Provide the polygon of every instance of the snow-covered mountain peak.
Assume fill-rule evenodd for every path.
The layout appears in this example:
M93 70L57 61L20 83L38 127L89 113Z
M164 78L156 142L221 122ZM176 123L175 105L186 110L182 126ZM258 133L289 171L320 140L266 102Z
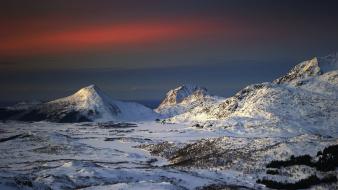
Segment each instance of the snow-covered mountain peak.
M96 121L136 121L153 120L159 116L151 109L137 103L114 100L105 94L100 88L95 85L91 85L81 89L69 96L44 103L16 108L8 108L4 111L8 115L3 119L10 120L35 121L40 121L44 120L56 122L73 122Z
M91 85L84 87L77 91L77 93L90 94L97 94L101 92L101 91L98 86L94 85L96 84L91 84Z
M64 98L59 99L49 102L50 103L59 103L66 102L72 105L78 109L91 109L95 110L99 108L105 107L105 106L110 104L110 100L108 96L98 87L95 85L89 85L89 86L82 88L72 95ZM114 109L113 112L118 113L118 109Z
M47 104L51 105L51 107L62 107L66 110L75 110L73 111L84 113L83 115L88 115L90 120L98 118L107 119L107 120L112 119L122 111L119 108L98 86L94 85L89 85L89 86L82 88L73 94L67 97L62 98L48 102Z
M194 85L183 85L169 91L166 95L164 99L157 109L155 109L156 112L166 117L171 117L188 111L198 106L202 105L206 105L213 104L221 99L225 99L220 97L209 95L206 88L201 87Z
M312 77L318 76L325 73L332 71L338 70L338 53L334 53L323 57L315 57L311 59L300 63L294 67L285 75L275 80L274 83L279 84L297 84L301 81L305 79L308 79Z
M319 58L314 58L303 62L297 65L293 68L284 76L276 80L272 83L264 83L251 85L241 90L233 96L223 100L217 101L212 104L201 104L181 114L167 119L168 122L211 122L218 123L225 126L235 126L247 131L260 128L264 128L270 130L284 130L288 132L292 131L301 133L304 131L310 131L318 133L332 134L337 132L336 126L338 115L338 77L337 60L338 54L331 54L331 55Z
M200 98L208 94L206 88L200 87L196 85L181 85L176 88L171 90L167 93L165 97L161 103L158 108L160 108L169 107L180 103L187 99L189 97L196 99Z
M317 76L321 74L321 70L319 66L317 57L315 57L309 60L305 61L304 61L300 63L294 67L285 75L275 80L274 83L280 84L287 83L291 83L295 81L297 81L301 79L305 79L310 77Z
M107 99L107 95L105 95L105 94L100 88L95 85L92 85L85 87L79 90L74 94L71 97L74 99L82 100L86 100L90 101L91 100L93 101L98 100L102 101L103 99Z

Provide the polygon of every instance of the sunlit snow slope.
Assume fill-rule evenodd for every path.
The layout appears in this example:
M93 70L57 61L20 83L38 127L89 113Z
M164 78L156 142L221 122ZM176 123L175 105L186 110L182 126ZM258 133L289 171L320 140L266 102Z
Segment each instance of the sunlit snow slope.
M276 130L281 128L289 132L299 132L310 131L316 133L324 133L328 135L337 134L338 112L338 54L333 54L325 57L315 58L303 62L297 65L288 73L272 82L259 84L251 85L241 90L233 96L213 104L197 106L193 109L168 119L167 122L199 122L212 121L227 126L233 126L244 127L244 130L260 127L270 128Z
M170 117L184 113L198 106L200 106L204 105L204 106L213 104L222 99L221 97L213 96L208 93L206 88L197 86L195 85L181 85L169 91L164 98L159 106L155 110L156 112L160 114L164 117Z
M111 99L95 85L91 85L81 89L74 94L70 96L63 98L29 107L28 109L17 109L17 107L9 108L8 110L14 112L8 119L28 121L35 121L46 120L56 122L71 122L94 121L126 121L126 120L130 121L155 119L157 115L154 111L138 103L117 101Z

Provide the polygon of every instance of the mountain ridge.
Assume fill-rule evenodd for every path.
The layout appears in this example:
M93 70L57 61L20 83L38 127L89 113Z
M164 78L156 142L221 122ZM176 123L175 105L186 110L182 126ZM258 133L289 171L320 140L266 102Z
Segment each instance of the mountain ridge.
M77 91L72 95L47 102L31 106L26 108L24 107L10 107L5 110L1 110L6 117L1 119L8 120L35 121L40 121L44 120L54 122L76 122L99 121L127 121L155 119L158 115L152 110L138 103L113 100L104 93L100 88L95 85L89 85Z
M291 68L289 72L271 82L250 85L240 90L233 96L226 98L210 95L206 88L195 85L182 85L168 91L159 106L153 110L137 103L113 100L95 85L90 85L79 90L69 96L44 103L14 106L4 110L0 110L0 119L7 119L29 121L36 121L45 120L55 122L109 121L120 121L153 120L160 118L167 122L188 122L192 123L211 122L218 123L222 125L246 127L251 126L262 126L279 127L283 125L289 127L297 126L302 129L302 125L314 126L326 126L332 129L338 119L338 52L324 57L316 57L300 63ZM317 130L316 127L310 130Z
M336 124L338 121L338 86L337 53L323 58L314 58L296 65L285 75L271 82L250 85L244 88L237 93L235 95L207 106L204 105L198 106L184 113L166 119L166 122L172 122L176 123L180 122L197 123L213 123L223 126L231 126L235 130L251 131L258 128L266 130L285 130L285 132L292 132L301 133L301 131L315 131L328 134L333 133L337 133ZM325 67L324 71L320 66ZM324 62L317 60L326 60Z
M164 117L169 117L177 115L188 111L201 104L211 104L218 100L219 99L221 99L221 97L214 96L209 94L207 89L205 87L201 87L196 85L182 85L170 90L167 92L165 97L160 104L155 110L154 108L155 112L156 112L160 114Z

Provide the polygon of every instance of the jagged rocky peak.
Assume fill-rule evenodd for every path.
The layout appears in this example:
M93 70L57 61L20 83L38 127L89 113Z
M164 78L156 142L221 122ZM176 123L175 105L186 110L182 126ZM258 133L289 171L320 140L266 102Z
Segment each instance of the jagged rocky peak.
M281 84L285 83L289 83L296 80L303 79L314 76L317 76L321 74L321 72L320 68L318 64L318 60L315 56L315 58L300 63L293 68L285 75L275 80L274 83Z
M275 80L274 83L279 84L288 83L292 83L300 80L305 79L323 74L324 73L336 70L338 70L338 53L334 53L323 57L315 57L309 60L300 63L293 68L285 75Z
M159 106L159 108L161 108L171 106L178 104L182 102L188 98L197 99L203 97L208 94L206 88L197 86L195 85L181 85L176 88L171 90L167 93L165 97Z

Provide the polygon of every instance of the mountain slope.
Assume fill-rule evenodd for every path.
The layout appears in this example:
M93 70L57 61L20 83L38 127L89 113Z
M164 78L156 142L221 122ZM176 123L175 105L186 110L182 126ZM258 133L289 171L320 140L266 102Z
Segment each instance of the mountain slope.
M315 58L301 63L295 66L290 72L271 83L266 83L251 85L239 91L236 95L208 106L198 106L188 112L166 119L170 122L200 122L213 121L222 125L236 128L236 130L242 130L249 131L255 128L267 128L270 130L282 130L288 132L299 132L310 131L316 133L336 134L338 131L336 124L338 120L338 64L337 60L338 54L334 54L320 58Z
M140 104L135 103L112 100L102 91L96 85L90 85L79 90L73 95L48 102L29 107L28 109L19 109L16 107L6 109L15 113L6 119L29 121L35 121L46 120L54 122L72 122L95 121L107 121L114 120L125 121L144 120L156 118L157 114L150 109Z
M206 88L201 87L194 85L183 85L176 87L176 88L169 91L168 92L163 100L159 106L155 110L156 112L161 114L164 117L170 117L181 114L198 106L212 104L221 99L220 97L212 96L208 93Z
M294 84L294 83L303 79L314 77L330 71L338 70L338 53L334 53L320 58L314 57L313 59L305 61L297 65L292 69L285 75L275 80L274 83L280 84L284 83L289 84Z

